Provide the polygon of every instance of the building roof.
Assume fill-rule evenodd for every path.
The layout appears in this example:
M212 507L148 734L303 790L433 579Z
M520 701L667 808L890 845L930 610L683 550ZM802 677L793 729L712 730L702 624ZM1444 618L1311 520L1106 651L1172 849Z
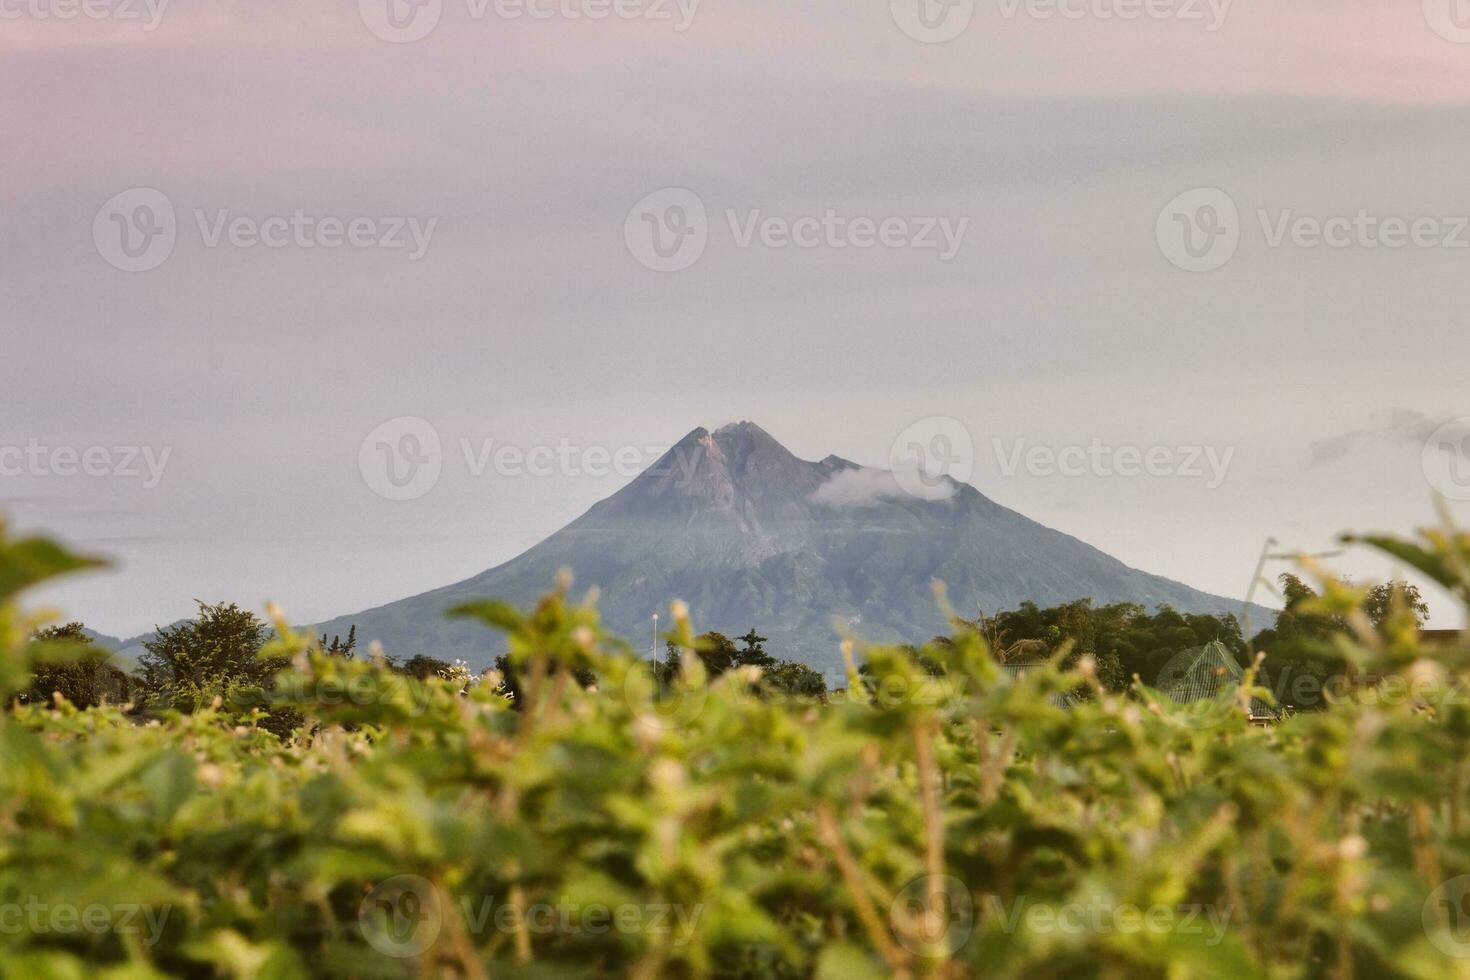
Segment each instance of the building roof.
M1181 703L1216 699L1222 692L1235 690L1244 681L1244 671L1225 645L1217 640L1198 648L1188 649L1172 657L1160 673L1155 686L1165 694ZM1253 695L1250 701L1250 714L1253 719L1276 718L1280 712Z
M1013 662L1000 663L1000 668L1014 680L1018 680L1031 670L1040 667L1046 666L1045 662ZM1070 707L1078 701L1077 697L1069 692L1064 691L1054 693L1049 696L1049 701L1056 707Z

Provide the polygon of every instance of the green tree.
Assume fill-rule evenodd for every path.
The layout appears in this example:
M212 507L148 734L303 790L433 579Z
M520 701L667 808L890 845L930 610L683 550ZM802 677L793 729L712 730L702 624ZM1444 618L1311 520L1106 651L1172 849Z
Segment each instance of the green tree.
M1363 602L1363 610L1375 627L1382 630L1389 626L1391 617L1396 611L1412 618L1414 628L1422 628L1427 620L1429 608L1417 586L1404 581L1392 581L1372 587Z
M742 653L728 637L722 633L710 631L695 638L694 651L711 681L737 666L743 666L747 663L741 659ZM654 666L654 674L661 687L670 684L678 674L681 662L681 648L672 641L667 641L664 657ZM775 661L767 658L770 664Z
M399 672L419 680L424 680L435 677L443 676L454 666L446 661L420 654L414 656L402 663L390 660L392 667Z
M827 690L824 676L804 663L789 661L779 661L774 666L763 668L760 689L764 692L772 692L788 697L820 700L826 698Z
M738 638L744 645L739 651L736 658L736 663L740 666L746 666L769 667L774 665L777 661L765 651L764 644L769 638L760 636L753 627L744 635Z
M34 640L43 647L64 647L63 656L56 660L36 664L34 678L30 688L17 697L22 703L49 704L59 694L76 707L85 709L95 707L105 702L120 704L127 701L131 688L130 677L113 664L109 652L97 647L80 622L71 622L64 625L46 628L36 633Z
M494 663L494 669L501 674L501 692L510 697L516 710L520 711L523 704L523 685L520 673L507 655L500 655ZM572 673L580 687L586 689L592 688L598 681L594 672L586 668L575 668ZM552 663L547 665L546 679L554 678L562 669L559 664Z
M258 653L272 634L272 628L254 614L231 603L210 604L200 601L196 618L157 630L154 639L144 643L146 651L139 660L144 689L155 706L171 707L188 713L210 703L217 695L237 707L260 702L251 692L266 689L273 675L286 664L282 660L262 659Z
M1351 668L1338 652L1338 644L1353 632L1345 618L1322 611L1318 592L1294 574L1287 573L1278 577L1284 605L1272 627L1261 632L1252 640L1252 648L1266 653L1262 671L1265 684L1273 690L1279 701L1295 709L1317 710L1325 706L1324 688L1332 678L1351 675ZM1375 628L1385 632L1393 627L1395 615L1407 617L1413 629L1421 628L1429 612L1418 587L1404 581L1392 581L1369 588L1361 609Z
M1070 644L1063 666L1071 668L1083 656L1093 657L1100 681L1108 690L1123 691L1136 673L1146 683L1153 684L1161 668L1180 651L1219 640L1244 664L1245 647L1236 617L1182 613L1164 604L1151 613L1137 603L1118 603L1097 607L1085 599L1043 609L1033 602L1025 602L1016 610L1004 611L985 621L983 632L995 648L1007 650L1006 659L1015 659L1014 653L1030 659L1046 659Z
M697 637L694 642L694 650L711 682L736 667L757 667L761 669L761 679L750 689L759 696L771 696L825 698L827 691L825 680L822 674L803 663L779 660L767 653L763 645L768 640L753 629L739 639L744 645L738 648L732 640L722 633L711 631ZM652 670L661 690L666 689L675 681L680 669L682 649L670 640L666 646L666 655Z
M334 635L329 644L326 633L321 634L319 645L324 653L328 655L348 660L354 660L357 643L355 623L350 626L348 635L345 641L338 635Z

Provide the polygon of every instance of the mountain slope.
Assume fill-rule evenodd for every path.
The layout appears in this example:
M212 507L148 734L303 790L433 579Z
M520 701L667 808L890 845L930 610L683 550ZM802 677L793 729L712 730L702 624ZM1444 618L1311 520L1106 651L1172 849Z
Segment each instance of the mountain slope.
M956 609L998 611L1030 599L1044 606L1089 597L1099 604L1126 600L1150 607L1166 603L1186 612L1240 613L1240 604L1131 568L1077 539L1043 526L986 498L969 485L951 485L948 499L924 500L903 493L893 475L831 456L817 463L798 459L755 424L743 422L717 430L695 429L639 478L521 556L460 583L323 624L321 630L344 633L355 622L362 641L380 640L390 654L463 658L476 668L485 667L502 648L498 637L472 624L446 621L444 609L471 598L495 597L526 605L548 590L561 567L574 570L578 589L599 586L602 616L612 629L647 646L651 616L677 597L689 603L695 628L738 635L753 627L771 639L770 649L780 656L805 661L834 678L842 676L835 619L866 640L919 642L947 630L930 585L935 578L945 581Z
M99 633L89 629L84 629L84 633L98 646L113 653L117 663L125 669L130 669L136 665L140 657L146 652L144 644L154 640L157 634L155 630L130 638L121 638Z

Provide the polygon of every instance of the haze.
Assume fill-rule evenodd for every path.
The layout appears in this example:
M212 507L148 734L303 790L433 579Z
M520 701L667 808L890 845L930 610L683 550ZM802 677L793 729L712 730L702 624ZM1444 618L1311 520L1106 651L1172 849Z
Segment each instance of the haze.
M465 578L520 553L629 480L618 468L556 462L547 476L483 461L499 446L595 448L643 461L696 426L753 418L798 454L886 465L898 435L923 419L958 419L975 444L971 482L993 499L1139 567L1213 593L1240 597L1267 535L1289 549L1323 550L1344 530L1408 529L1435 519L1420 453L1436 425L1466 414L1470 248L1454 245L1455 216L1470 215L1470 51L1416 2L1235 2L1212 32L1210 18L1104 19L1090 2L1079 19L1035 17L1037 4L982 4L958 38L930 44L904 33L887 3L710 1L663 5L670 19L479 18L450 0L435 31L415 43L390 43L371 33L357 2L172 2L157 21L54 19L11 1L0 24L0 334L0 446L109 450L108 476L48 463L0 476L0 512L119 560L114 572L75 580L46 597L99 631L129 635L189 613L192 600L279 601L297 622L320 621ZM1181 270L1155 237L1165 205L1195 188L1221 188L1240 209L1239 250L1215 271ZM160 191L177 211L177 244L158 268L130 273L109 262L93 240L99 208L134 187ZM1223 475L1068 475L1006 465L1018 447L1232 450ZM375 492L358 458L369 432L401 416L426 419L442 440L442 472L430 491L403 501ZM634 203L667 188L691 190L708 209L707 247L687 269L656 272L625 239ZM1270 229L1287 212L1294 217L1435 218L1448 240L1427 247L1272 245ZM957 250L833 242L779 246L779 227L833 212L847 219L968 222ZM360 224L362 246L306 247L286 225L296 214ZM119 446L169 453L157 482L116 473ZM1392 567L1354 552L1335 564L1363 578L1388 575ZM1437 592L1435 625L1456 626Z

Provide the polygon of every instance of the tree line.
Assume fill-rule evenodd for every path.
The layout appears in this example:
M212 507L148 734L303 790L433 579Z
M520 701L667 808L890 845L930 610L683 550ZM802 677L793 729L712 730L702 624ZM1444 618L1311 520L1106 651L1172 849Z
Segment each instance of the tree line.
M1281 698L1299 677L1324 681L1351 669L1338 651L1342 640L1364 626L1330 610L1323 597L1298 577L1288 574L1279 577L1284 605L1274 624L1246 642L1236 616L1182 613L1166 605L1151 612L1135 602L1095 606L1087 599L1045 608L1026 601L1019 608L955 623L984 634L995 657L1003 662L1040 662L1064 651L1063 667L1071 667L1083 656L1092 658L1099 681L1109 691L1124 692L1135 677L1154 686L1164 665L1180 651L1219 641L1246 667L1253 650L1266 652L1261 681ZM140 713L174 709L188 714L213 702L262 705L273 678L287 663L261 653L275 632L266 621L233 603L199 603L195 618L157 629L132 673L120 669L112 654L96 645L80 622L43 629L35 638L56 657L38 664L32 685L16 699L24 703L48 703L60 696L78 708L131 702ZM757 693L820 700L830 694L822 674L802 662L778 659L765 649L768 639L753 629L736 639L710 631L696 638L693 652L711 679L743 666L761 669ZM1369 588L1361 607L1368 628L1381 632L1421 628L1428 611L1418 588L1402 581ZM471 677L465 665L420 654L405 659L387 658L390 668L415 679ZM665 656L651 664L656 682L665 688L677 678L682 650L669 640ZM355 625L346 636L320 637L318 647L329 656L354 659L358 644ZM522 679L509 657L501 656L495 662L503 695L520 701ZM284 736L301 721L288 709L272 709L264 726ZM597 682L590 671L578 670L575 679L586 688ZM918 647L909 647L912 657L926 659Z

